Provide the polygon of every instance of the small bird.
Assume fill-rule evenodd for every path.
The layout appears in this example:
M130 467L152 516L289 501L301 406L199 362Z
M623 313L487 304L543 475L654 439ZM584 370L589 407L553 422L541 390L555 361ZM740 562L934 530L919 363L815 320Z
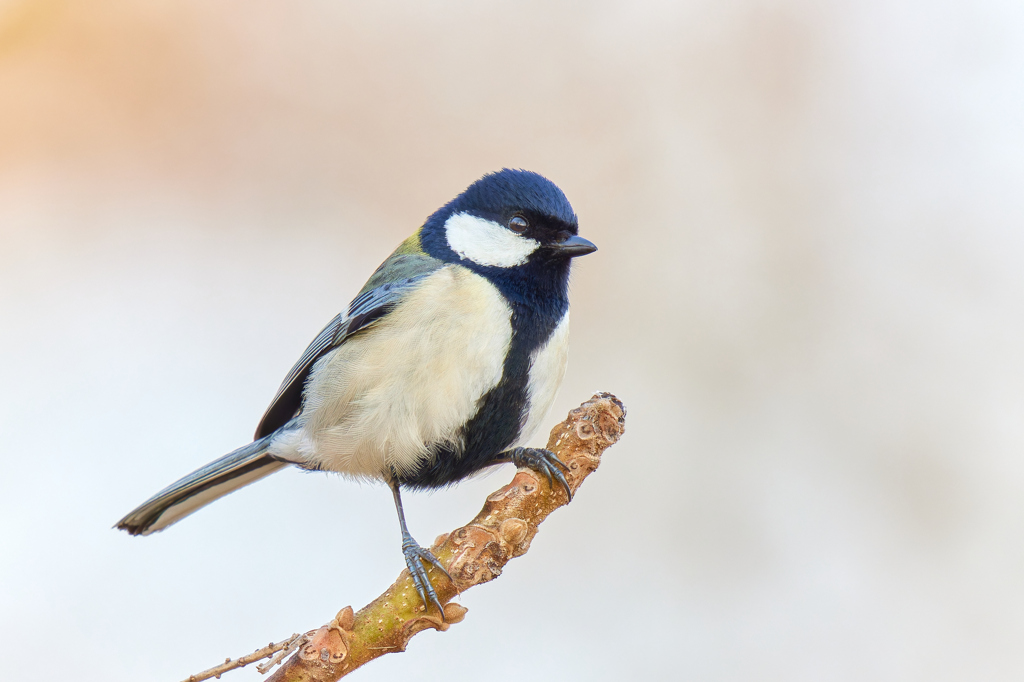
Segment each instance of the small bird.
M391 489L399 519L404 559L424 605L443 611L426 569L431 564L447 577L444 567L409 535L399 490L445 488L494 464L509 463L535 470L571 494L559 461L551 451L524 447L551 406L566 369L568 333L568 282L572 258L597 251L594 244L578 235L578 219L562 190L541 175L523 170L504 169L481 178L431 216L374 273L349 306L319 333L285 378L258 426L253 441L175 482L120 520L116 527L136 536L160 531L216 499L292 464L306 470L337 472L356 479L384 481Z

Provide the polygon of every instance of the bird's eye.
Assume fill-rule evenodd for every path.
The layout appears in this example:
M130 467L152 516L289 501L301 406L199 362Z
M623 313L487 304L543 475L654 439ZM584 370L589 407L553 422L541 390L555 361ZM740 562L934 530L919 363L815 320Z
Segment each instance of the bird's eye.
M511 230L517 233L524 233L529 226L529 223L527 219L519 214L510 218L508 225Z

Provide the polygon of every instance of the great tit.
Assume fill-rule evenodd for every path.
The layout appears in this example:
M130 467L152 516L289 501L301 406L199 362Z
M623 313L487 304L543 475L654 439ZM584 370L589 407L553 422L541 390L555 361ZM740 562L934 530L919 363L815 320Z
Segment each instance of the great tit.
M388 483L392 491L400 523L404 558L424 605L442 609L426 570L429 563L448 575L435 557L415 542L407 529L399 489L434 489L447 486L488 467L509 462L538 471L570 492L558 460L550 451L523 447L549 410L565 372L568 337L568 280L572 258L596 251L596 246L578 235L578 219L561 189L535 172L505 169L483 177L433 214L373 274L354 300L318 334L285 378L258 425L253 442L201 468L163 490L119 521L116 527L136 536L160 531L216 499L289 465Z

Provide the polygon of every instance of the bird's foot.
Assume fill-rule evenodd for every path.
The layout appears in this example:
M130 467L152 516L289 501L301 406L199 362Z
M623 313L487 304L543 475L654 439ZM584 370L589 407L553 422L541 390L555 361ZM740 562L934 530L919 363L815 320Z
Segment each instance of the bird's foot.
M407 532L403 537L402 550L408 570L418 593L423 601L425 610L429 608L432 603L439 611L442 621L444 620L444 610L427 573L427 566L431 565L439 571L450 581L454 582L445 568L431 552L421 547Z
M569 471L568 466L561 461L552 451L546 449L518 447L502 453L502 461L508 461L519 467L530 469L546 476L550 486L553 486L556 479L567 495L568 501L572 500L572 492L562 470Z

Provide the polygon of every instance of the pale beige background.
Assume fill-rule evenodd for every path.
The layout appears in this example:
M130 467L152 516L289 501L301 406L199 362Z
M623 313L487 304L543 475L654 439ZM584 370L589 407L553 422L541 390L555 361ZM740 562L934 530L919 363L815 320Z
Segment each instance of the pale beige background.
M572 505L547 522L527 558L513 562L499 581L465 595L468 619L358 673L362 680L1020 680L1024 671L1024 4L1014 1L432 2L121 0L0 0L0 633L3 679L169 681L322 622L345 604L361 605L387 585L403 565L388 491L290 470L224 500L159 536L138 540L109 529L122 514L179 476L246 441L281 378L319 328L343 306L381 260L433 210L484 172L507 166L539 170L564 187L599 252L578 262L573 281L573 343L569 373L549 423L596 390L616 391L631 408L627 435ZM484 495L508 479L508 470L446 492L409 499L412 530L424 542L475 513Z

